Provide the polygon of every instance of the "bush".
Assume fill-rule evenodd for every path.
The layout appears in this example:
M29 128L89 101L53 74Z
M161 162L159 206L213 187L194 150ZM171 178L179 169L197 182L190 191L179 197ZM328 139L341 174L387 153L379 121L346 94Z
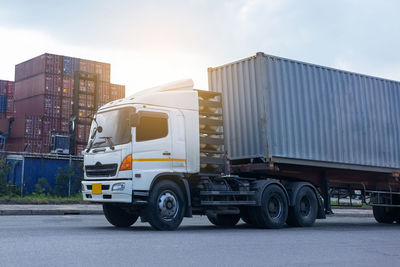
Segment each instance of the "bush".
M70 167L66 167L65 169L59 168L58 167L58 171L56 175L56 184L54 190L54 194L57 196L64 197L68 196L69 190L70 182L72 182L73 175L74 173L72 168Z
M35 189L35 193L40 195L45 194L43 195L48 195L52 193L51 187L46 179L47 178L42 177L40 178L39 178L37 183L34 185Z

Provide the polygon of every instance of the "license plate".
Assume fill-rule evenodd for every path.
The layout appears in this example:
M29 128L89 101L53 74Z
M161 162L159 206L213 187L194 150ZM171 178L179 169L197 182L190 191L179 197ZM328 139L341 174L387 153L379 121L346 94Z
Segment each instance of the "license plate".
M92 187L92 194L101 194L102 192L101 184L93 184Z

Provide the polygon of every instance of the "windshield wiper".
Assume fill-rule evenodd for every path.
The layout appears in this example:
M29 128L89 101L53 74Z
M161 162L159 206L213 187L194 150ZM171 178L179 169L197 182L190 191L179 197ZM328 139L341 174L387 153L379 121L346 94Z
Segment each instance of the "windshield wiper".
M93 147L95 147L101 144L103 144L107 141L98 141L100 142L95 142L93 145Z
M114 150L115 148L111 140L113 138L109 136L106 137L100 137L100 139L105 139L108 143L109 146L111 150Z
M94 139L98 131L100 134L103 130L102 126L99 126L97 122L96 117L94 117L93 120L96 124L96 126L93 131L92 135L89 137L91 138L86 150L87 154L88 153L94 144ZM98 143L97 141L96 144Z

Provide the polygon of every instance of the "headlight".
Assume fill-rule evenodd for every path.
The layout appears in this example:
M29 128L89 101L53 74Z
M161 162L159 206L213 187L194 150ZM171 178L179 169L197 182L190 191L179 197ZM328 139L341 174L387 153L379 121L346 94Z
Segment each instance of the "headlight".
M112 186L112 191L123 191L125 188L125 183L117 183Z
M82 192L85 191L85 187L83 183L81 183L81 190Z

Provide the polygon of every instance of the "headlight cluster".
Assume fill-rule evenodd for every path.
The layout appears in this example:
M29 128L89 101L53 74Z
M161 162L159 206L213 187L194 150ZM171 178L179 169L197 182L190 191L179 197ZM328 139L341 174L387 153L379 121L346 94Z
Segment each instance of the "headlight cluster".
M112 186L112 191L123 191L125 188L125 183L117 183Z

